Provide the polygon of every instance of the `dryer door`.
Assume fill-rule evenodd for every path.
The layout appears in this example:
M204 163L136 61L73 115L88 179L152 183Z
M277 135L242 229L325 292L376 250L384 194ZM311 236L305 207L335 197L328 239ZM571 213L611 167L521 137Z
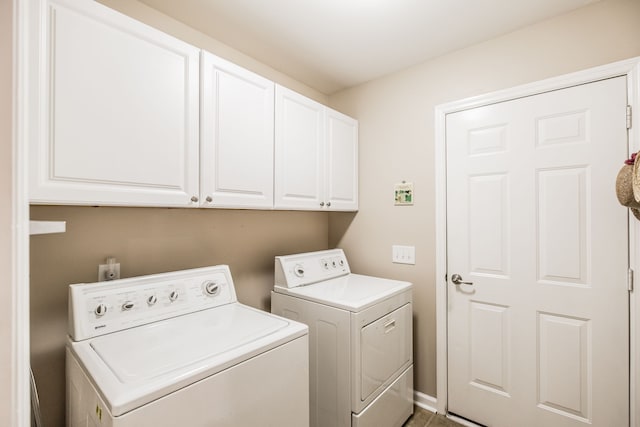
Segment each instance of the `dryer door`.
M360 335L361 360L360 397L361 402L376 395L402 373L411 362L412 358L412 310L410 302L362 328Z

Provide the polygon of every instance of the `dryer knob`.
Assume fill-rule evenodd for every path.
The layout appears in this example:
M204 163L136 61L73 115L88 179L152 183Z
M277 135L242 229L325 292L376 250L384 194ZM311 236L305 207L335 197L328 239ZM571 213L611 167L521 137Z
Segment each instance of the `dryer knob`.
M150 306L152 306L156 304L157 302L157 297L154 293L153 295L150 295L147 299L147 304Z
M179 295L178 291L174 290L169 294L169 298L171 302L176 301L178 299Z
M123 303L122 308L123 311L128 311L134 308L134 303L131 301L125 301L127 302Z
M106 305L101 303L95 308L94 313L95 313L97 317L101 317L106 314L107 310L107 306Z
M303 277L305 272L304 269L304 267L300 264L298 264L294 266L294 274L298 277Z

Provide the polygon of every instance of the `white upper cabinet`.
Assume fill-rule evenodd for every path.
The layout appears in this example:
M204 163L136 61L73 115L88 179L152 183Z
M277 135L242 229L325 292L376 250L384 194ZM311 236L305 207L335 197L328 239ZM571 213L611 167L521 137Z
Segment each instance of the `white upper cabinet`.
M314 209L318 210L324 207L324 170L325 166L324 145L325 132L324 113L324 106L295 92L280 86L276 86L275 141L275 207L289 209Z
M358 128L357 121L297 93L280 86L276 86L275 139L275 209L338 210L354 211L358 209Z
M269 209L273 208L274 169L273 162L274 138L274 86L273 82L207 52L203 52L201 59L201 145L200 158L201 172L200 182L201 206Z
M130 206L244 208L259 209L358 210L358 126L357 121L236 65L199 49L91 0L39 0L30 12L30 37L38 48L28 53L32 67L28 76L29 142L30 146L29 187L31 203Z
M30 103L39 107L31 129L30 199L32 203L160 206L198 206L198 185L199 49L92 1L64 0L42 1L31 32L34 39L39 41L37 78L30 78Z
M358 211L358 121L334 110L326 108L327 131L326 146L327 154L327 169L325 187L327 204L331 210Z

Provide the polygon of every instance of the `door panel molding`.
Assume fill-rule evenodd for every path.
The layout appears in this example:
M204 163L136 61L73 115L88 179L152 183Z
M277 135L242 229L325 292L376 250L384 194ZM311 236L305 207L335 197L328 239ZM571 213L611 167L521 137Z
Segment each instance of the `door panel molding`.
M436 308L437 334L437 409L439 413L446 413L448 406L447 361L447 248L446 233L447 225L446 214L446 116L451 113L580 85L614 77L625 76L627 80L627 96L629 104L637 111L640 100L640 57L618 62L479 96L468 98L437 106L435 110L435 172L436 194ZM634 426L640 422L640 405L635 404L640 392L640 350L637 346L640 342L640 292L636 291L630 297L630 399L630 425ZM561 120L571 120L579 124L581 112L576 110L575 114L565 117L551 117L538 125L542 131L540 144L560 144L571 143L585 135L568 134L562 125ZM640 269L640 222L630 220L629 229L629 260L630 268L636 270ZM479 129L473 149L480 154L484 150L494 151L501 148L498 129ZM636 126L629 130L629 152L640 151L640 126Z

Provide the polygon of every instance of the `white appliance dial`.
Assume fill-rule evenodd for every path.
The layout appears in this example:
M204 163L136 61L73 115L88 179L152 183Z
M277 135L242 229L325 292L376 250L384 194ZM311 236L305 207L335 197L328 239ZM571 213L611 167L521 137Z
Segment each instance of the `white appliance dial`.
M154 293L147 298L147 304L150 306L152 306L156 304L157 302L157 297Z
M296 264L294 267L294 273L296 276L301 278L304 277L304 272L305 274L304 267L300 264Z
M101 303L95 308L94 312L98 318L106 314L107 310L107 306L105 304Z
M177 300L179 296L179 294L177 290L173 290L175 291L171 291L170 295L169 293L169 298L171 302L173 302Z
M131 301L125 301L127 302L123 303L122 308L123 311L127 311L133 309L134 307L134 303Z
M203 288L206 295L210 296L214 296L220 293L220 285L214 281L210 280L209 281L205 281L203 284Z

